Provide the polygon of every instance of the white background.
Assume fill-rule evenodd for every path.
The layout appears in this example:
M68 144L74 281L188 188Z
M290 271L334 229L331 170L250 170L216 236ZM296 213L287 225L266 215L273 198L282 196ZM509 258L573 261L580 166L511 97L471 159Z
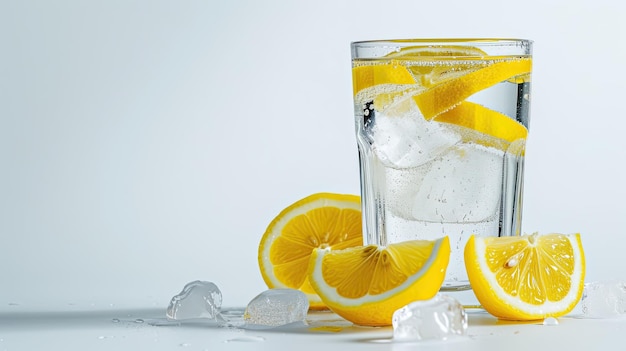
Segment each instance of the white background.
M211 280L221 287L225 306L242 306L265 288L257 264L257 245L267 225L280 210L302 197L318 191L358 193L358 165L353 123L349 42L354 40L441 37L521 37L535 40L530 136L528 141L524 210L524 231L582 233L587 257L588 280L626 279L626 267L623 263L625 199L622 170L626 152L623 143L626 58L624 8L619 1L398 1L192 1L134 1L25 0L0 2L0 310L16 305L44 309L64 309L70 306L165 305L189 280Z

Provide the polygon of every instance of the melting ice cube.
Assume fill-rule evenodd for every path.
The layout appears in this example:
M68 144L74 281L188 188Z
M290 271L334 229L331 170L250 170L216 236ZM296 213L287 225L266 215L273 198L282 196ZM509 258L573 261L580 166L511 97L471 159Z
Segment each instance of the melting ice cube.
M618 281L598 281L596 282L586 283L584 289L581 301L583 315L590 318L610 318L622 316L626 314L626 282Z
M416 167L427 162L461 140L461 135L437 123L426 121L412 98L406 98L386 109L377 113L372 129L368 130L373 149L382 162L389 167L398 168Z
M275 327L297 322L304 322L308 312L309 304L307 297L303 292L293 289L271 289L263 292L250 301L243 316L247 324L253 325L268 326Z
M167 310L167 319L179 320L205 318L214 319L217 317L220 311L222 302L222 295L220 290L214 283L205 281L194 281L187 284L180 293L172 298Z
M393 327L393 336L394 340L406 341L425 340L445 340L454 337L466 335L468 324L468 318L462 305L455 299L446 295L437 294L433 299L422 301L416 301L394 312L392 321Z

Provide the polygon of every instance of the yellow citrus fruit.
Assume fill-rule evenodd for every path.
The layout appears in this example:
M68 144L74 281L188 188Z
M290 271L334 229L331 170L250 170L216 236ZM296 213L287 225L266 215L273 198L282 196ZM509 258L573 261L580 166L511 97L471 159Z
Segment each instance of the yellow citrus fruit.
M362 245L362 223L360 197L355 195L349 195L329 193L316 193L294 203L280 212L267 228L260 242L258 253L258 262L263 279L269 288L284 288L299 289L307 295L312 310L327 309L309 284L307 273L310 257L314 249L319 248L341 249Z
M309 277L311 284L322 300L333 312L358 325L377 326L391 325L393 313L398 309L416 300L430 299L438 292L443 282L450 255L450 246L448 236L433 241L419 240L400 242L383 247L374 245L355 247L342 250L332 250L316 249L312 255L309 270Z
M464 254L466 268L471 285L478 300L487 311L498 318L512 320L531 320L562 316L570 312L580 300L584 284L585 268L585 261L580 234L565 235L561 234L550 234L540 235L535 233L531 235L504 237L470 237L466 245Z

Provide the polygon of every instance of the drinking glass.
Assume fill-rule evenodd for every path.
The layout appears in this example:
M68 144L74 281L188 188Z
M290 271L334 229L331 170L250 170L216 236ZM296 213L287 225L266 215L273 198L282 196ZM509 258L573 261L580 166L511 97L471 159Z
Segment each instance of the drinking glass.
M408 240L422 239L431 240L447 235L451 244L451 256L442 290L466 290L470 288L463 260L463 250L469 236L503 236L518 235L521 230L524 159L529 123L532 41L519 39L413 39L409 40L384 40L353 42L351 46L356 132L359 153L364 239L365 244L385 245Z

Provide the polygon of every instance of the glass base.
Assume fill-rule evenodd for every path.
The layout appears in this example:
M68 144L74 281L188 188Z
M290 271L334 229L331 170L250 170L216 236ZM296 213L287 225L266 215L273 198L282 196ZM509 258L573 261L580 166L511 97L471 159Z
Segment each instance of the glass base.
M471 285L470 287L469 283L465 284L453 283L445 283L444 281L444 283L440 289L441 292L447 292L464 291L471 290Z
M447 295L455 299L461 303L466 310L472 309L473 310L482 310L482 306L481 306L469 284L460 284L457 282L453 285L447 285L444 283L440 290L441 294Z

